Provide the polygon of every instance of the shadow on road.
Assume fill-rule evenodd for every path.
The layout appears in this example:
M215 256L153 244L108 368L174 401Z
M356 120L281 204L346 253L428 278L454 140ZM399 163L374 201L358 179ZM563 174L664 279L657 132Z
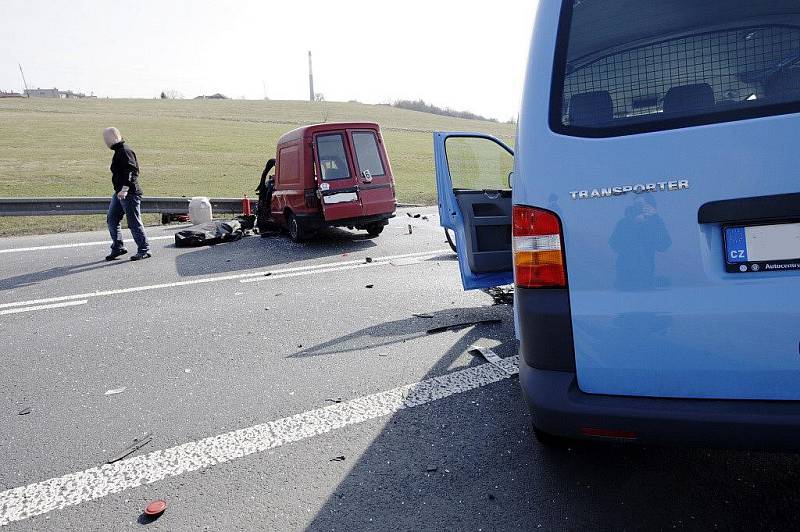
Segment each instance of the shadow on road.
M499 383L413 408L403 409L385 421L384 428L359 457L347 457L351 469L312 520L308 529L317 530L443 530L447 529L496 530L563 530L742 529L797 529L800 519L794 510L800 503L797 487L800 458L796 455L594 444L581 444L565 450L546 449L535 441L516 377ZM448 372L451 362L475 342L490 340L502 343L494 350L504 357L514 355L515 345L510 306L444 310L430 319L412 318L375 325L335 340L306 349L294 356L323 356L396 343L423 335L433 325L471 319L501 317L503 324L474 327L456 341L430 369L427 379Z
M122 260L108 262L102 259L82 264L68 266L56 267L41 271L29 272L9 278L0 279L0 291L9 290L34 285L38 283L71 275L108 267L128 262L124 256Z
M338 257L344 254L357 252L373 248L377 246L365 233L354 233L338 229L329 229L303 243L294 243L282 234L275 234L263 239L257 236L247 237L239 241L187 250L176 258L176 270L179 276L194 276L223 273L276 266L285 266L294 262L326 257Z

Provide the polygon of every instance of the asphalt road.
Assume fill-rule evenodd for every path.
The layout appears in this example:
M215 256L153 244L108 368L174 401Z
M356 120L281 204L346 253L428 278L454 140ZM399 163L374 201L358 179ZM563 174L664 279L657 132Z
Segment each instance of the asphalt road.
M102 232L0 239L0 338L3 344L0 389L0 518L12 530L222 529L315 530L425 529L514 530L798 529L800 459L796 455L612 445L578 445L566 450L543 449L533 438L516 379L467 352L472 344L490 347L511 365L516 354L511 307L495 304L482 292L462 292L456 263L430 209L415 209L430 219L410 219L403 210L381 237L375 240L337 230L306 244L293 244L284 237L253 238L209 248L178 250L169 240L176 227L152 228L154 258L140 263L102 261L107 249ZM120 463L97 467L147 432L153 440ZM140 516L147 502L161 497L169 503L166 513L153 522ZM439 325L488 319L501 321L432 335L425 331Z

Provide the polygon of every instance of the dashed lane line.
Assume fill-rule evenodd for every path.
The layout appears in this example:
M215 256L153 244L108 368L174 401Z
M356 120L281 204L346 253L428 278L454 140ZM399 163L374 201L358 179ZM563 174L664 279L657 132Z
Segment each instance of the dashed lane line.
M383 265L389 264L391 260L412 257L431 257L451 251L447 249L437 249L434 250L373 258L373 263L365 263L365 259L332 262L275 270L261 270L254 272L226 275L174 282L140 286L118 289L100 290L92 292L32 300L6 303L0 304L0 310L10 308L31 306L94 298L99 297L195 285L252 278L269 278L280 279L282 275L288 274L303 275L310 274L329 268L352 269L362 266Z
M0 526L57 510L80 504L144 485L223 463L388 415L505 380L518 372L518 355L496 361L497 365L489 363L385 391L249 427L123 460L0 492Z

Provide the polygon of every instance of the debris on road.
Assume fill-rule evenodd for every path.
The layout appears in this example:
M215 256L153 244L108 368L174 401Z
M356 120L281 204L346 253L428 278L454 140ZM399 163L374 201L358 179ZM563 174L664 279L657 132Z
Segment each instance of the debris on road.
M370 289L374 287L374 285L373 284L369 284L365 286L367 287L365 288Z
M425 319L432 319L434 316L430 314L412 314L413 317Z
M345 460L345 456L341 455L328 460L331 462L338 462L343 461Z
M120 394L126 391L127 387L122 387L120 388L107 390L104 395L108 396L113 395Z
M485 319L483 320L478 320L456 323L433 328L427 330L427 334L435 334L447 331L449 330L458 329L471 326L486 324L493 324L503 322L499 319Z
M267 272L262 275L265 277L267 277L272 275L272 272Z
M501 305L506 304L513 305L514 301L514 286L510 287L494 287L482 290L494 300L494 305Z
M150 517L154 517L159 516L166 510L167 506L166 501L160 499L150 502L144 510L144 514Z
M413 215L409 212L407 212L407 216L409 217L418 219L421 218L422 215L418 213Z
M411 224L408 224L408 234L413 234L413 229Z
M466 351L474 356L482 356L486 361L509 375L515 375L516 373L505 367L502 363L502 358L497 355L493 350L487 347L473 345Z
M143 447L152 441L152 437L151 433L146 433L140 438L134 439L130 445L118 453L107 460L105 464L111 464L121 460Z
M31 413L31 408L27 407L20 411L19 411L18 415L22 416L27 415Z
M339 397L335 399L329 398L325 400L325 401L333 403L341 403L343 398Z
M372 263L373 261L374 260L370 257L366 257L365 262L366 263Z
M210 245L240 240L244 235L241 224L238 220L230 220L226 221L213 221L196 225L175 233L175 247L194 247Z
M438 469L438 467L436 466L429 466L426 468L426 472L436 472Z

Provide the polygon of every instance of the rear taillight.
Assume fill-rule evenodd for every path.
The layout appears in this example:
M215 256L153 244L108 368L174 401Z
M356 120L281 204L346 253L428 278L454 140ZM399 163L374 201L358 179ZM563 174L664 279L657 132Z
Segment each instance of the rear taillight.
M550 211L524 206L513 206L513 247L515 282L517 286L524 288L566 288L566 271L562 247L562 235L560 222L557 216Z

